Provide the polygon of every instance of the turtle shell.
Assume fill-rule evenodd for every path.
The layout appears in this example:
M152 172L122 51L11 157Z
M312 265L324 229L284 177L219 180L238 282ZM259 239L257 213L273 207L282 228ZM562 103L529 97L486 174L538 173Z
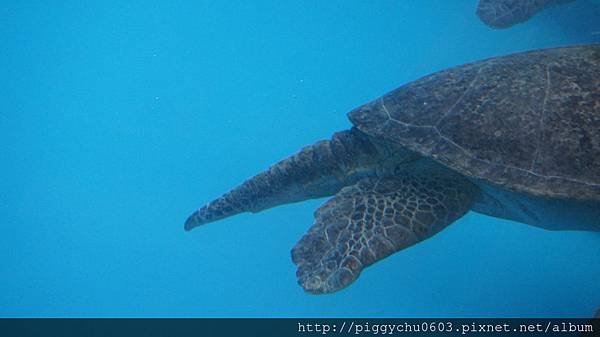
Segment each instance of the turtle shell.
M533 51L495 58L452 68L416 80L350 112L347 116L359 130L374 137L382 138L428 157L469 177L485 180L509 189L539 196L588 200L600 200L600 45L586 45Z

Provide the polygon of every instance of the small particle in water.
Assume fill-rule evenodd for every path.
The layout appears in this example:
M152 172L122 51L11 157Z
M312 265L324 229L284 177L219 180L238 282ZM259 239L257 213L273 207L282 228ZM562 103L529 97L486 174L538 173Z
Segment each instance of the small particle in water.
M158 100L161 98L159 96L154 96L156 97L153 99Z
M302 83L305 81L302 79L301 78L299 82Z

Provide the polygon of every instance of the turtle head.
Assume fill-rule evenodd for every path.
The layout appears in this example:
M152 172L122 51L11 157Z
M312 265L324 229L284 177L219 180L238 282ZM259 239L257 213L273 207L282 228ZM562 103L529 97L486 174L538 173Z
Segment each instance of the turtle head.
M335 194L342 188L355 183L358 179L371 175L375 175L380 158L378 147L373 144L368 137L360 131L354 128L350 130L335 133L331 140L320 141L304 148L300 152L277 163L266 170L251 178L229 192L203 206L191 215L184 224L186 230L244 212L258 212L279 205L328 196Z

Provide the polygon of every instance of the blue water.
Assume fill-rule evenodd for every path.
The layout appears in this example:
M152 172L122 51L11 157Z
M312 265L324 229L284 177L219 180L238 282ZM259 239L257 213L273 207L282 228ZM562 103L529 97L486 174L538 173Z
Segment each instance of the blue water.
M474 14L477 0L361 1L356 0L232 1L135 1L109 3L105 1L7 1L0 7L0 178L0 317L124 316L217 317L361 316L365 317L462 316L589 316L600 304L600 234L582 232L552 232L471 213L431 239L396 254L367 269L353 285L338 293L322 296L308 295L297 285L289 251L312 223L312 213L324 200L287 205L257 214L243 214L185 233L182 222L197 207L300 148L350 126L344 113L406 82L453 65L529 49L600 41L600 1L580 0L542 12L532 20L506 30L493 30L481 24Z

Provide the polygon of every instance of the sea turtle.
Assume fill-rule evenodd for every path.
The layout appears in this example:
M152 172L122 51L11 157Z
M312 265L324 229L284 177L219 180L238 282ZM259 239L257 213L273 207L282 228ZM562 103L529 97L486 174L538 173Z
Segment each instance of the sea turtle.
M185 223L186 230L242 212L258 212L278 205L335 195L315 212L315 223L291 251L299 283L309 293L328 293L344 288L356 279L364 268L396 252L428 238L471 211L548 229L600 231L600 45L587 45L534 51L490 59L456 67L421 78L349 112L348 116L354 126L349 130L335 133L330 140L320 141L281 161L193 213Z
M518 23L528 20L538 12L552 5L575 1L573 0L480 0L476 13L484 23L492 27L499 28L506 28Z

